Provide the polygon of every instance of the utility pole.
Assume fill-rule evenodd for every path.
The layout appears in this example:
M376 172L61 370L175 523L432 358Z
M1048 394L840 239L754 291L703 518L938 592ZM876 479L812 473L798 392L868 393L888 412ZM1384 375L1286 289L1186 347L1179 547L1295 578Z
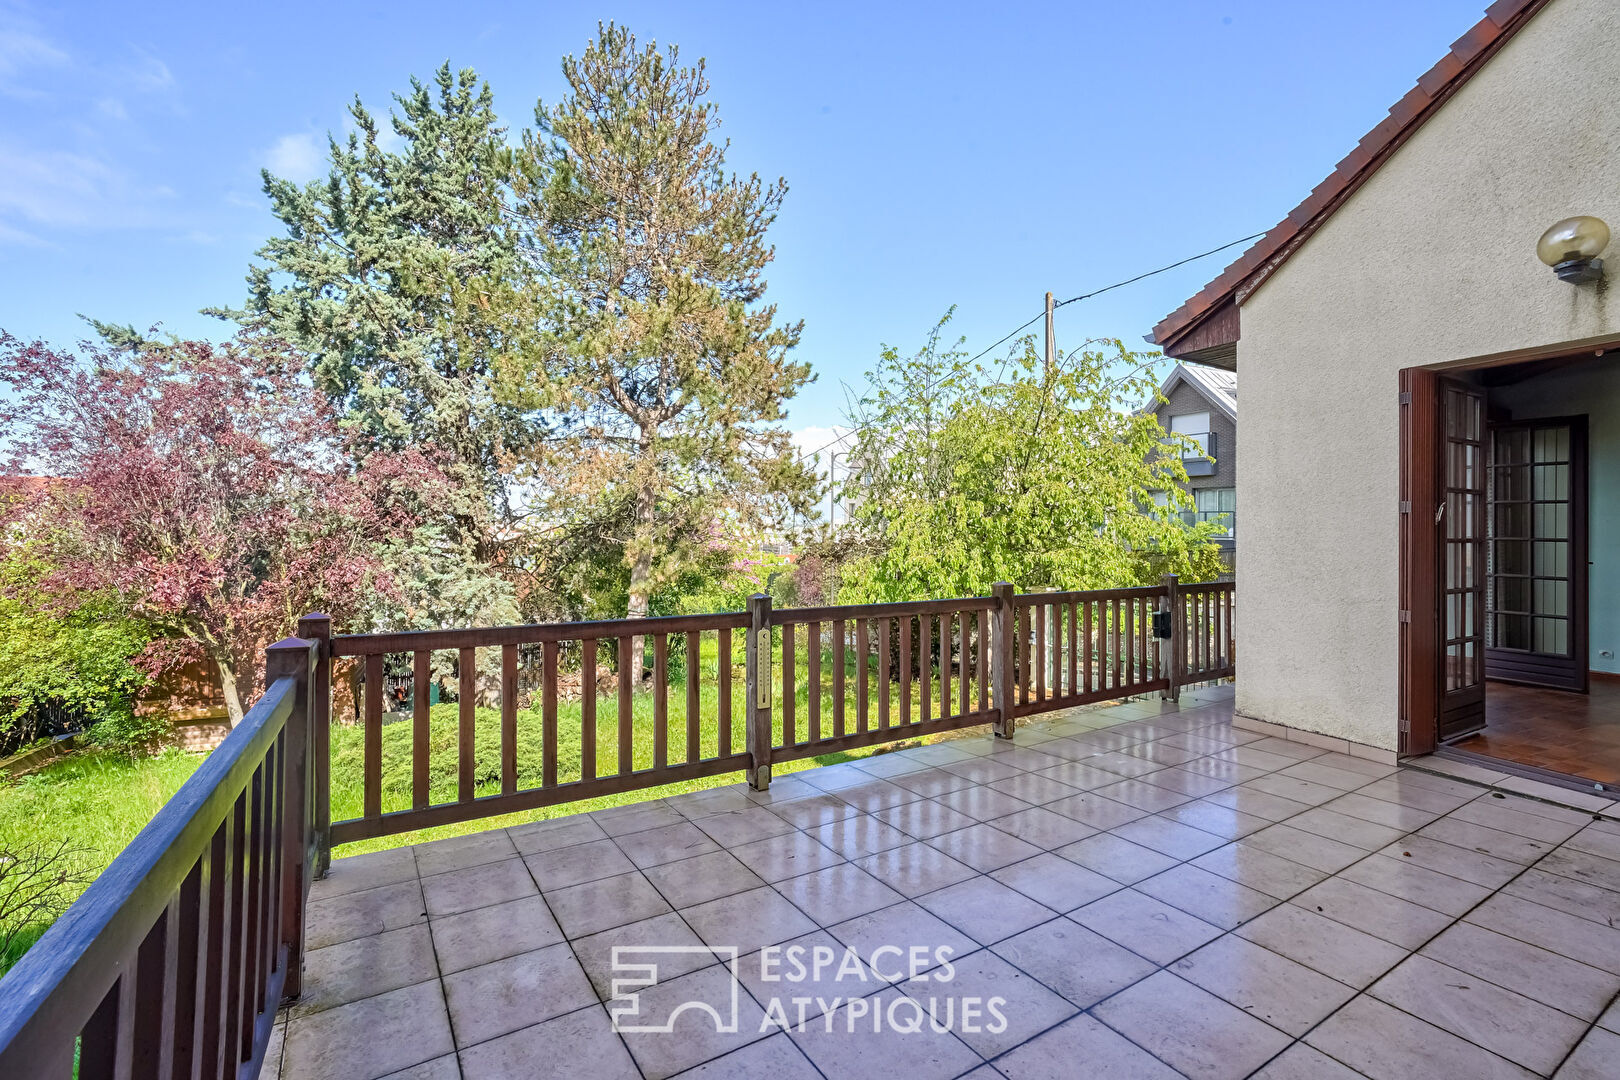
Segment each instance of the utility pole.
M1045 348L1044 357L1046 378L1050 380L1055 364L1054 300L1052 292L1046 292L1045 297Z
M829 495L829 525L836 525L836 508L837 500L836 477L836 461L839 454L831 451L829 458L829 471L828 475Z

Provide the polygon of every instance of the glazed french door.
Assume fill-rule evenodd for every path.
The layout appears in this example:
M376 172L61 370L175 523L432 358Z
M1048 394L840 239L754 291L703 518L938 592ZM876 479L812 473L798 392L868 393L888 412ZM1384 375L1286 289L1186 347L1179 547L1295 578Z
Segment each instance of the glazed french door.
M1485 661L1488 678L1580 692L1587 692L1587 431L1585 416L1492 425L1490 433L1490 538Z
M1483 392L1459 381L1439 379L1440 408L1441 500L1435 512L1441 535L1441 648L1438 738L1442 743L1485 726L1485 641L1487 448L1486 400Z

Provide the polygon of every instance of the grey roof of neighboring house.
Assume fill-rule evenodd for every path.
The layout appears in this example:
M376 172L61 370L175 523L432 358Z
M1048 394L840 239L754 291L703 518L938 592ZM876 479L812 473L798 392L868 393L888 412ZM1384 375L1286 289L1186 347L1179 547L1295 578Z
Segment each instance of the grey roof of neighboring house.
M1184 382L1190 383L1214 406L1235 422L1237 418L1237 373L1199 364L1179 363L1159 389L1160 397L1167 397L1174 388Z

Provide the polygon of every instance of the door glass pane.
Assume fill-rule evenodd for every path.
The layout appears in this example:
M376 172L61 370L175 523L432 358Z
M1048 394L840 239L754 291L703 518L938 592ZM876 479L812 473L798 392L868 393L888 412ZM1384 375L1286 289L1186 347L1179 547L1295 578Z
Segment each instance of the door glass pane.
M1523 463L1529 461L1529 452L1530 432L1524 429L1514 429L1497 433L1494 439L1495 450L1493 459L1499 464Z
M1531 571L1531 545L1528 541L1512 540L1496 540L1495 545L1495 567L1498 573L1507 574L1525 574Z
M1530 498L1528 467L1516 466L1502 466L1495 469L1495 498L1502 500L1515 500Z
M1531 610L1531 581L1526 578L1499 578L1496 584L1495 604L1499 610L1511 612L1526 612Z
M1523 538L1528 539L1531 535L1531 504L1523 503L1498 503L1495 507L1494 535L1499 539Z
M1534 651L1560 656L1568 654L1568 621L1563 619L1545 618L1535 618L1534 623Z
M1495 647L1526 650L1530 648L1530 617L1523 615L1497 615L1495 619L1496 635Z
M1557 541L1539 541L1534 544L1534 561L1533 572L1540 576L1563 577L1568 576L1568 543Z
M1534 582L1535 601L1533 610L1536 614L1565 616L1569 614L1567 601L1569 589L1569 582L1562 580L1545 580L1539 579Z

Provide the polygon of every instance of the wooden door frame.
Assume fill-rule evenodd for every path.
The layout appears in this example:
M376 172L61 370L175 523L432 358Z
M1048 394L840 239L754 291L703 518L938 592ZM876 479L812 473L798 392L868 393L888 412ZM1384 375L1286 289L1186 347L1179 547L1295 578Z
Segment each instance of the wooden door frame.
M1442 595L1440 587L1443 547L1432 509L1444 503L1441 474L1440 372L1422 368L1406 368L1399 371L1400 441L1399 492L1399 598L1398 631L1399 695L1399 753L1404 756L1430 753L1436 748L1440 710L1440 638Z

